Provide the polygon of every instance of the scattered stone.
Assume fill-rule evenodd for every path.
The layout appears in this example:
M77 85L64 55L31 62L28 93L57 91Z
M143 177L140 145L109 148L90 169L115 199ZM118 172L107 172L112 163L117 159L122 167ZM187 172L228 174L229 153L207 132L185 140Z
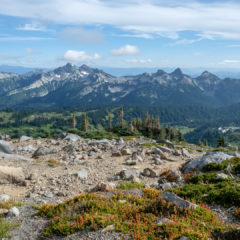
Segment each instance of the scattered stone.
M76 174L78 178L83 179L87 179L88 177L88 172L84 169L81 170Z
M33 157L43 156L44 155L51 154L52 152L52 150L46 147L40 147L34 152Z
M125 148L121 150L121 154L124 156L133 154L132 153L131 150L127 148Z
M10 217L18 217L20 214L19 209L17 207L13 207L9 209L8 214L7 216Z
M158 146L158 147L162 152L171 154L173 151L170 149L166 147L162 146Z
M191 240L191 239L185 236L183 236L177 239L178 240Z
M157 173L153 170L149 168L145 168L142 173L142 175L148 177L153 178L157 177Z
M191 154L189 153L187 149L183 148L182 151L182 155L187 158L192 158Z
M78 141L82 139L81 137L75 134L69 133L68 133L64 139L65 140L74 142Z
M192 209L196 209L197 205L183 199L179 197L175 194L171 192L165 192L159 196L161 197L159 198L166 200L167 203L170 203L176 205L176 209L179 210L184 210L188 208Z
M0 140L0 153L12 154L12 152L9 142L2 140Z
M162 218L158 218L156 222L155 223L155 224L160 225L172 223L174 223L174 221L165 217L160 217Z
M174 148L174 144L172 143L168 140L157 140L157 143L162 143L166 145L167 147L175 149Z
M219 164L225 160L232 158L233 157L225 153L221 152L211 152L209 153L208 153L199 158L197 158L188 162L183 166L183 170L184 172L188 172L198 170L200 170L205 166L211 163L214 163Z
M135 177L139 177L141 172L139 171L141 170L135 169L128 169L126 170L122 170L119 174L121 178L121 179L126 180L131 180Z
M159 184L158 188L161 190L165 190L170 189L172 188L172 184L168 182L167 183Z
M17 161L19 162L24 161L28 161L28 162L32 161L32 159L25 156L14 154L12 154L0 153L0 159L5 159L11 161Z
M7 184L5 183L15 184L26 185L24 171L23 173L23 169L19 167L19 168L12 167L0 166L0 184Z
M3 202L9 201L10 200L10 196L6 194L1 194L0 197L0 203Z
M115 183L114 185L112 184L101 182L99 182L95 188L93 188L91 192L108 192L113 191L113 190L116 186L114 188Z
M116 230L115 229L114 225L109 225L103 229L102 228L102 232L108 232Z
M219 179L227 179L230 177L226 174L222 173L217 173L216 178Z
M21 136L19 140L19 142L27 141L32 140L32 137L25 136Z
M131 159L127 159L125 163L127 165L131 165L129 166L133 165L136 165L137 164L137 160L134 160L130 158Z
M117 141L118 144L124 144L124 142L123 138L120 137Z
M113 152L112 155L112 157L121 157L122 155L120 151L116 151L118 152Z

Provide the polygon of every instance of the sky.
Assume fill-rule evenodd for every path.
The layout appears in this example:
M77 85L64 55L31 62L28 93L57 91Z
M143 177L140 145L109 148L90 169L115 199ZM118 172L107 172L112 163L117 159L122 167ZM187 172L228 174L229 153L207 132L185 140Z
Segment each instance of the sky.
M119 1L108 0L0 0L0 65L12 65L41 68L55 68L68 62L78 65L86 64L92 66L104 67L141 68L172 68L176 67L187 68L194 68L198 67L223 69L240 68L240 1L206 0L123 0Z

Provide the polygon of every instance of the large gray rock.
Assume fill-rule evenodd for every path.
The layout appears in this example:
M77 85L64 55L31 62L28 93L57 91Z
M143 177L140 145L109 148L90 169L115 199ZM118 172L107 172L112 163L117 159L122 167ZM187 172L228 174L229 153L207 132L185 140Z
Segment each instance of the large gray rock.
M36 157L45 155L55 153L54 151L46 147L40 147L34 152L33 157Z
M68 133L66 137L63 139L66 140L74 142L78 141L82 139L81 137L75 134L69 133Z
M202 170L203 167L211 163L214 163L219 164L225 160L232 158L232 156L222 152L211 152L206 154L201 157L195 159L186 163L183 167L183 171L186 172L188 172L196 170Z
M77 173L77 177L81 179L87 179L88 177L88 172L84 169L82 169Z
M0 141L0 153L12 154L12 151L10 145L7 141L1 140Z
M153 178L157 177L158 174L153 170L149 168L145 168L142 173L142 175L148 177Z
M9 167L5 166L0 166L0 184L6 184L10 183L11 184L16 184L25 185L25 176L22 168Z
M168 140L157 140L157 143L162 143L166 145L167 147L175 149L174 148L174 144Z
M130 180L134 178L135 177L139 177L141 172L139 171L141 170L135 169L128 169L126 170L122 170L119 174L122 179L126 180Z
M179 197L175 194L171 192L165 192L159 196L160 198L165 200L168 204L169 203L176 205L176 209L179 210L184 210L188 208L192 209L196 209L197 207L197 205L183 199Z
M0 194L0 203L3 202L9 201L10 200L10 196L6 194Z
M32 137L25 136L21 136L19 140L19 142L27 141L32 140Z
M11 161L30 161L28 162L32 161L32 159L25 156L14 154L12 154L0 153L0 159L3 159Z
M20 214L19 209L16 207L12 207L10 210L9 208L8 215L6 216L11 217L18 217Z

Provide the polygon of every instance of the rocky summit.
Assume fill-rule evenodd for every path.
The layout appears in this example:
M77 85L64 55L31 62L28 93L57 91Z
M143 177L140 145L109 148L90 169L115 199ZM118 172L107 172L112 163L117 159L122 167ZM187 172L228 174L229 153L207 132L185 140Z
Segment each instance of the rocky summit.
M30 108L40 109L58 108L64 106L75 106L82 105L95 106L100 104L120 104L169 105L203 105L211 107L224 106L238 103L240 99L239 93L240 89L240 79L221 79L207 71L203 72L199 77L193 78L183 73L179 68L170 73L160 70L154 73L145 73L134 76L115 77L101 70L84 65L78 67L69 63L64 66L48 72L42 71L34 71L23 75L2 73L0 76L0 108L12 107L17 109Z
M85 139L73 134L66 134L58 138L47 139L41 138L35 139L25 136L17 140L0 141L0 221L2 228L9 231L7 236L12 240L39 239L149 239L194 239L239 239L238 219L240 210L239 170L240 160L237 152L228 150L228 153L218 152L211 152L210 148L185 143L174 144L169 141L162 141L157 144L155 140L140 138L103 140ZM143 231L141 238L139 232Z

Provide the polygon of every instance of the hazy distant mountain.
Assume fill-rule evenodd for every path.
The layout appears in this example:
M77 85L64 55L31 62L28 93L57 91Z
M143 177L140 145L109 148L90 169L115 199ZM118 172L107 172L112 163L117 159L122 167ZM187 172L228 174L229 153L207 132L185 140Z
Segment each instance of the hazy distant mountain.
M98 69L91 68L83 64L80 68L69 63L64 66L48 72L42 71L33 71L23 75L13 74L0 74L0 108L10 107L19 108L56 108L66 106L120 104L168 105L193 105L222 106L235 103L240 102L240 80L236 79L221 79L205 70L199 77L193 78L183 73L179 68L170 73L160 70L153 73L144 73L134 76L116 77Z

